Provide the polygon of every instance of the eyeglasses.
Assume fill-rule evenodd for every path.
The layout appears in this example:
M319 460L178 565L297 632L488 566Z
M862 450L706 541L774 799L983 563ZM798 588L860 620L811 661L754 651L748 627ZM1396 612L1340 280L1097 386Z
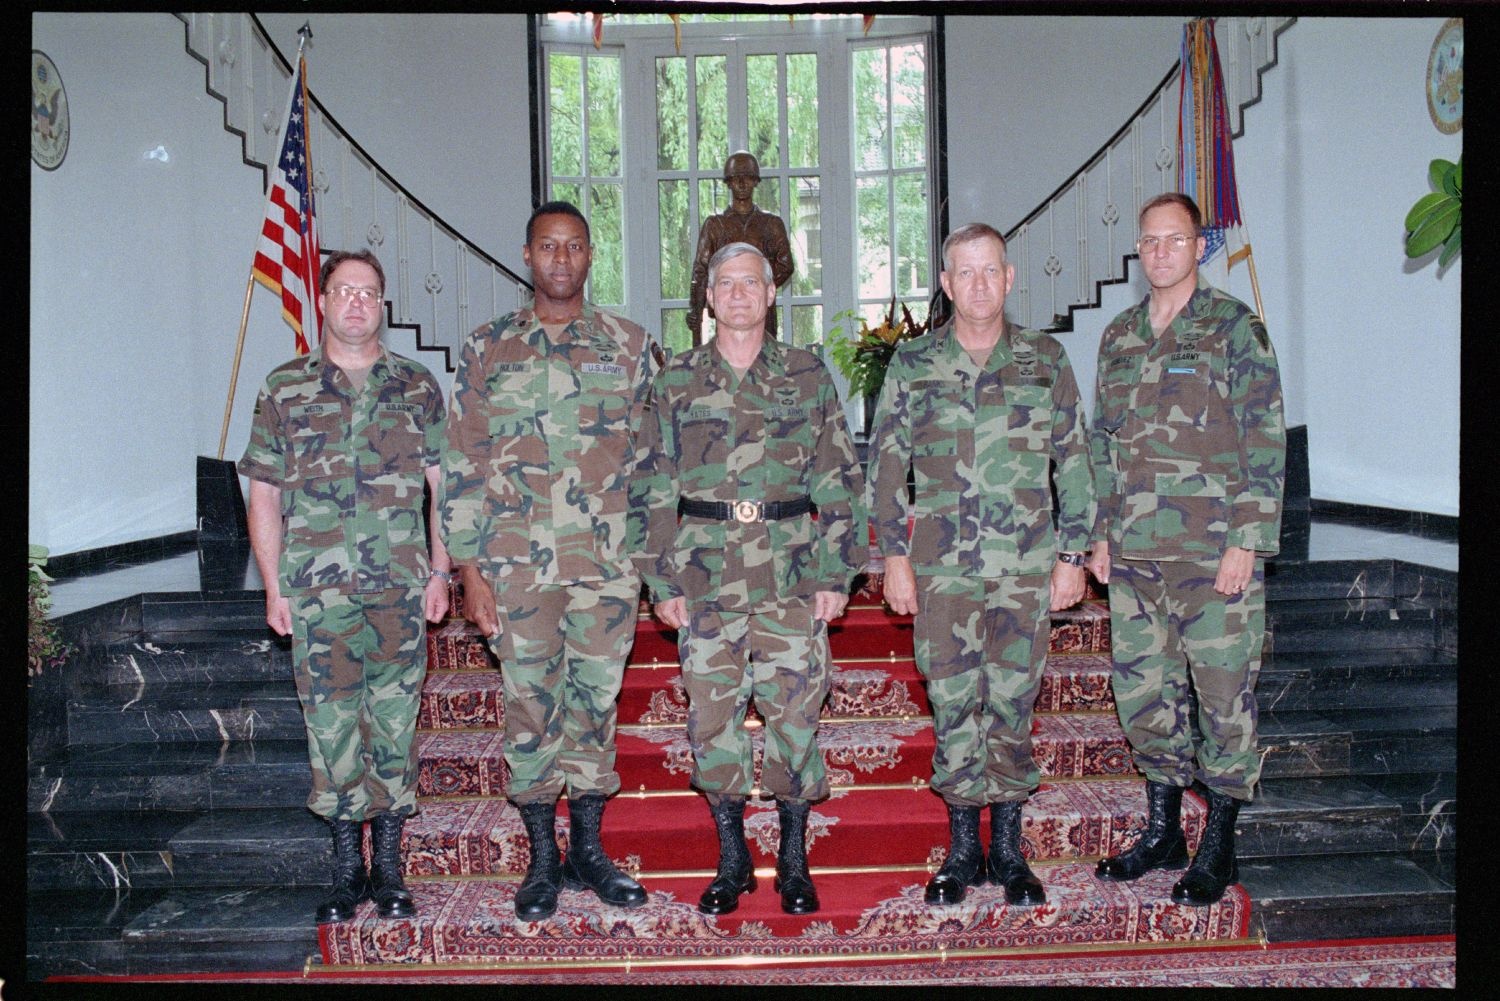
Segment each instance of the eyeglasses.
M1135 244L1140 254L1149 254L1153 252L1164 242L1168 249L1173 252L1180 252L1196 237L1178 233L1163 237L1149 236L1140 238Z
M329 289L328 293L332 300L340 304L346 304L352 300L357 300L362 306L371 306L381 301L381 292L377 289L346 285L341 285Z

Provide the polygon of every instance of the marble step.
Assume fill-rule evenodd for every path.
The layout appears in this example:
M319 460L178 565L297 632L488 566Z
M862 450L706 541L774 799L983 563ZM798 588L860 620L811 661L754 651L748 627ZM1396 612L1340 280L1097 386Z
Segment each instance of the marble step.
M294 739L305 734L302 711L294 685L289 679L201 684L193 682L112 685L68 697L69 742L77 747L98 744L195 742L208 741L239 742L260 739Z
M1453 654L1427 648L1400 648L1277 652L1265 658L1256 686L1257 700L1262 712L1294 709L1399 707L1425 705L1455 705L1457 700L1457 659Z
M1456 822L1457 776L1453 771L1443 772L1395 774L1374 774L1361 776L1362 782L1397 804L1401 810L1400 835L1406 848L1418 856L1452 853L1456 846Z
M276 885L325 885L332 856L329 825L302 807L277 808L186 811L112 811L28 814L27 881L33 890L45 887L137 889L159 886L221 885L227 882Z
M1456 575L1451 572L1416 566L1392 559L1293 561L1273 560L1266 563L1267 601L1298 599L1380 597L1410 596L1420 594L1442 594L1456 591Z
M296 806L305 800L308 780L305 739L260 739L254 741L82 744L32 766L28 778L27 810L132 809L192 809L259 806ZM1454 772L1456 755L1456 707L1421 707L1273 712L1260 714L1260 732L1265 778ZM825 756L836 784L926 781L931 753L931 723L924 718L835 722L823 737ZM503 792L506 775L499 730L418 732L422 795L491 795ZM1066 713L1036 715L1038 760L1047 775L1129 774L1131 757L1111 713ZM689 754L682 726L621 727L618 766L627 790L687 788Z
M1452 885L1435 877L1402 855L1375 854L1367 855L1326 855L1241 861L1240 881L1254 900L1250 934L1263 934L1268 940L1279 941L1446 934L1454 932L1456 894Z
M1264 777L1328 775L1369 775L1410 772L1453 772L1456 758L1456 706L1416 707L1384 709L1330 709L1261 713L1258 724Z
M318 930L311 917L323 892L320 887L238 886L135 889L120 895L110 890L53 890L30 897L26 914L27 977L34 980L55 974L119 975L205 971L297 970L318 951ZM1453 933L1455 893L1450 885L1427 874L1407 860L1395 856L1357 855L1245 861L1241 865L1241 881L1252 897L1251 934L1278 941ZM696 893L698 880L683 885Z
M291 649L289 640L276 639L263 624L255 629L223 629L166 635L158 640L147 639L111 645L103 653L100 680L108 684L204 683L291 679Z
M201 594L179 593L154 593L140 596L139 627L145 638L161 643L178 634L191 634L217 630L260 630L267 638L271 635L266 624L265 596L263 591L229 591L206 597Z
M76 746L28 768L27 811L64 813L82 810L171 811L298 806L305 803L310 784L306 737L300 739L221 743L99 744Z
M1268 603L1266 648L1274 654L1298 652L1359 649L1430 648L1436 644L1440 610L1424 599L1394 598L1370 598L1366 599L1313 599Z

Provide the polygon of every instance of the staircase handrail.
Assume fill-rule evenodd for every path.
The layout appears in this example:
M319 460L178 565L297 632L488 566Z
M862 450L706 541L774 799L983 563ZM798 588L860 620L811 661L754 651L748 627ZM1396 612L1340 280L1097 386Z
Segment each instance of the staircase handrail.
M385 239L380 215L393 213L390 207L381 208L380 190L393 196L397 246L394 256L382 252L382 263L391 276L386 289L389 329L411 330L419 352L440 352L443 375L454 371L453 359L463 336L475 325L467 319L470 268L482 276L488 274L492 293L489 311L479 321L508 310L500 304L502 283L513 285L517 305L521 305L533 291L530 282L475 244L394 178L333 116L309 87L309 125L316 121L325 132L322 149L329 150L326 136L332 135L348 155L341 167L352 157L374 182L368 197L365 243L375 250ZM184 23L186 51L205 66L207 93L224 105L224 129L241 138L243 163L261 169L263 190L270 180L270 159L279 148L279 139L267 150L258 151L248 129L257 118L256 99L279 100L276 96L259 94L248 69L240 98L246 106L238 109L227 88L216 87L218 73L234 73L232 55L226 61L231 69L221 71L214 66L214 50L220 46L218 19L226 14L174 13ZM340 202L334 193L348 200L357 185L351 181L342 192L320 156L315 162L315 182L320 229L326 249L326 235L341 228L327 224L334 219L349 230L349 218L359 210ZM426 229L432 258L451 254L459 301L441 303L451 308L442 312L439 301L445 289L437 264L423 276L420 268L410 261L408 229ZM295 70L254 12L228 14L250 26L255 44L244 46L253 57L259 47L270 57L269 66L285 85ZM208 17L208 52L195 48L195 17ZM431 300L431 319L413 319L414 303L424 290ZM277 116L275 136L281 134L283 107L267 106L266 113ZM244 129L233 121L237 110L245 116ZM421 290L414 296L410 290L414 276ZM285 90L272 86L273 95Z

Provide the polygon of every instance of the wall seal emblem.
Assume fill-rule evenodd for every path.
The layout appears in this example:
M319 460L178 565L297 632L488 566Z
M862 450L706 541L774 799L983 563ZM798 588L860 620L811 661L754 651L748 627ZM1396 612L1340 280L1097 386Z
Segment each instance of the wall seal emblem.
M36 164L46 170L56 170L62 163L68 150L70 135L70 117L66 95L61 77L54 63L46 54L38 50L32 50L31 95L31 155Z

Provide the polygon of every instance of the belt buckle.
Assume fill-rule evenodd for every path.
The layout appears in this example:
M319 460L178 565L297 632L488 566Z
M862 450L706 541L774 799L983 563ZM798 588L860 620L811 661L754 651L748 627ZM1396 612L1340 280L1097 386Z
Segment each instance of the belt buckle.
M733 512L735 520L741 523L753 523L763 521L763 505L761 501L745 500L738 500L733 503Z

